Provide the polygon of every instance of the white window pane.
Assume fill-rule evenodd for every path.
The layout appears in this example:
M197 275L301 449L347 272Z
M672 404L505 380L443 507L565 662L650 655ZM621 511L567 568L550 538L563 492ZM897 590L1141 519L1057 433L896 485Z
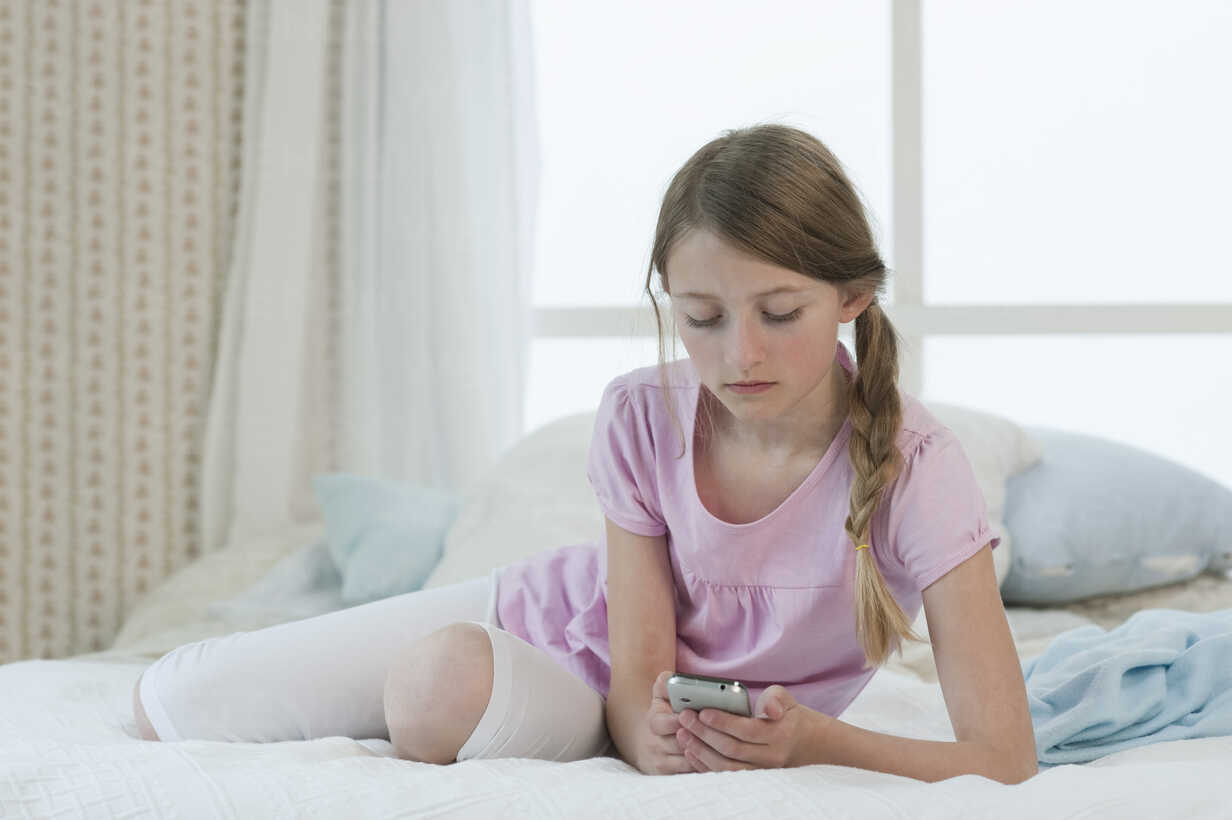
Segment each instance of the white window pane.
M656 364L658 360L657 341L654 337L591 338L551 337L534 339L531 344L528 384L524 407L524 433L528 433L553 420L582 411L597 409L604 387L615 377L636 368ZM687 352L678 339L674 355L668 341L665 356L668 361L687 357Z
M574 0L531 0L541 152L541 171L533 295L535 306L630 305L640 301L661 198L673 173L698 148L725 130L771 119L804 128L833 150L866 201L874 234L884 255L889 252L890 208L889 2L778 0L751 5L733 0L578 2Z
M1002 415L1023 426L1047 426L1123 442L1184 464L1232 488L1232 439L1227 430L1228 407L1232 405L1232 383L1214 363L1232 360L1232 336L1216 334L1173 335L957 336L925 338L923 400L956 404Z
M1232 301L1232 256L1225 238L1232 213L1226 193L1232 185L1232 106L1228 106L1228 78L1232 73L1232 4L1224 0L1190 0L1184 3L1042 0L1029 3L989 3L982 0L927 0L922 6L925 254L925 300L943 303L1055 303Z

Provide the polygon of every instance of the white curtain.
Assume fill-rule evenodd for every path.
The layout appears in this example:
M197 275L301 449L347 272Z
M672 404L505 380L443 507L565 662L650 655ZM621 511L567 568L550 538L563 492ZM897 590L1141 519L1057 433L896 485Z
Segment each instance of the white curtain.
M242 189L236 240L221 319L219 351L206 425L202 489L203 548L208 551L292 527L319 517L310 481L315 473L343 471L463 492L520 434L531 322L530 287L538 162L527 0L469 2L378 0L264 0L249 5Z

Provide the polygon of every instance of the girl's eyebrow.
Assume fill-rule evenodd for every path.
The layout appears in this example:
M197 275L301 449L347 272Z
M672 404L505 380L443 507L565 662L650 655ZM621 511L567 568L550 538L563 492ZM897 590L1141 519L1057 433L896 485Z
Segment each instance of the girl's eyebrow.
M693 291L685 291L671 295L681 297L686 297L714 301L721 301L717 296L701 292ZM780 286L754 295L757 297L763 297L782 292L789 292L793 293L803 291L803 288L788 286Z

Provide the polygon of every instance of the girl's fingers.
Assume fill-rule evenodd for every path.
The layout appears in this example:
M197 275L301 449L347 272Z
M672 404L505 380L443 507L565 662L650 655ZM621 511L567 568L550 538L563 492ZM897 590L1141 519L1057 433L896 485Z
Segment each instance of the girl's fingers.
M663 735L667 735L674 734L681 726L678 716L674 713L661 713L652 711L649 716L649 727L654 734Z
M744 742L766 744L770 736L775 730L774 721L767 719L745 717L728 713L715 709L707 709L697 713L698 720L686 728L703 737L707 737L707 731L724 733Z
M667 764L670 774L677 774L690 773L694 771L693 765L690 762L683 754L676 754L674 755L669 755L667 759Z
M683 755L683 750L678 740L674 734L667 736L659 736L659 746L662 752L669 755Z
M692 758L698 760L708 771L723 771L737 769L752 769L756 767L744 761L731 759L726 757L705 743L694 739L684 746L686 759Z

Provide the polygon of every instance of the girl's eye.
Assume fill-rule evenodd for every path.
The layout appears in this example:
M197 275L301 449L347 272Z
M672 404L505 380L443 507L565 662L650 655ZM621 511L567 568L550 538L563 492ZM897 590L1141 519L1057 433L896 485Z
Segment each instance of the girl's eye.
M770 322L777 323L783 323L793 321L798 318L802 311L801 307L787 314L780 315L768 313L764 314ZM691 327L696 327L700 328L713 326L718 322L719 316L709 320L696 320L686 315L686 323Z

